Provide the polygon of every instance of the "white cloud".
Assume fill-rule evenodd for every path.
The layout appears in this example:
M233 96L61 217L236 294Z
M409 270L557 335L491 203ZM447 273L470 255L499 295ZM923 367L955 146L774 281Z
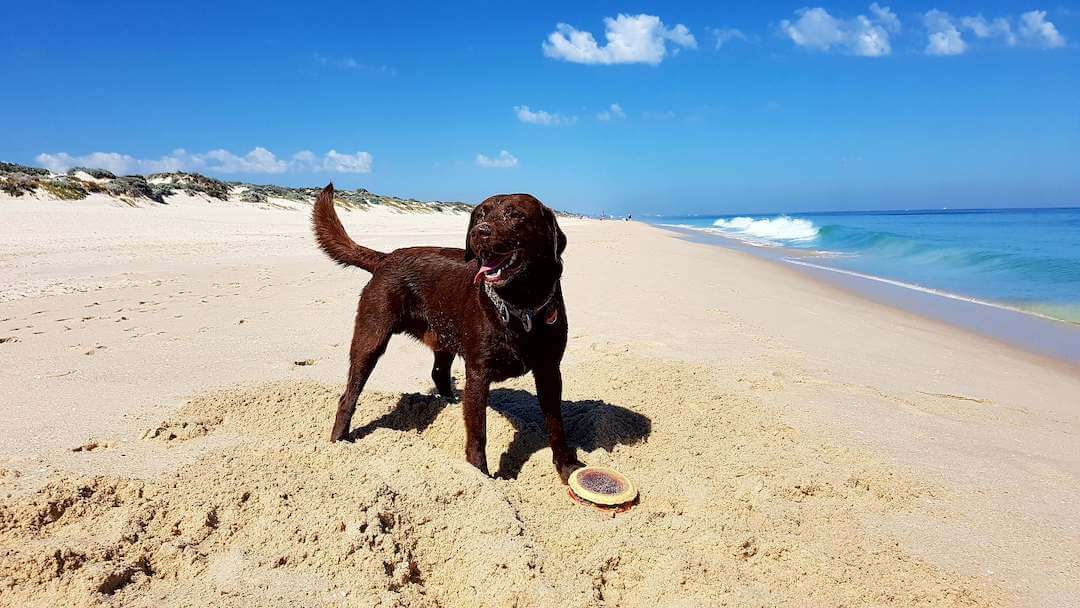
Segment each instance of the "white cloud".
M1058 48L1066 46L1066 41L1052 22L1046 20L1047 12L1034 10L1021 14L1018 21L1008 16L988 19L981 15L967 16L955 20L946 13L935 9L926 13L923 20L928 32L928 43L925 52L932 55L958 55L963 53L969 48L959 28L970 31L975 38L982 40L999 38L1008 46L1024 45L1045 48Z
M1046 19L1047 12L1032 10L1021 15L1018 30L1020 37L1032 44L1045 48L1057 48L1066 46L1066 40L1057 30L1054 24Z
M852 34L852 39L849 45L855 55L870 57L882 56L891 54L890 36L884 27L876 24L862 15L858 15L855 20L856 26Z
M372 172L373 157L370 153L362 151L352 154L340 153L332 149L323 156L319 157L309 150L300 151L293 155L290 168L296 171L316 172L323 171L344 173L367 174Z
M331 149L326 155L324 162L324 166L329 170L342 173L355 173L366 174L370 173L372 168L373 158L371 154L365 151L360 151L353 155L345 153L339 153L335 150Z
M275 155L263 147L257 147L243 156L238 156L224 149L212 150L198 158L198 162L205 164L207 170L223 173L284 173L288 168L288 162L277 159Z
M597 119L603 121L619 120L624 119L626 115L620 104L616 103L611 104L607 110L602 111L597 114Z
M890 32L895 33L901 31L901 23L897 15L891 11L890 7L883 7L875 2L870 5L869 9L877 22Z
M319 160L313 152L309 150L304 150L294 154L292 158L294 164L303 167L313 167L318 165Z
M949 14L939 10L933 9L924 14L923 21L928 33L928 42L925 50L925 54L943 56L963 54L967 49L967 45Z
M565 116L555 113L551 113L541 110L533 111L527 106L514 106L514 110L517 117L521 122L540 125L553 126L571 125L577 122L577 116Z
M397 75L396 69L390 66L382 64L369 64L361 62L352 57L329 57L316 53L313 56L316 63L321 66L328 67L334 67L346 70L375 73L387 74L393 76Z
M512 168L517 166L519 162L518 158L514 156L506 150L501 150L498 156L494 158L489 157L483 154L477 154L475 160L475 165L486 168Z
M257 147L242 156L223 149L216 149L204 153L192 154L183 149L178 149L167 155L157 159L139 159L130 155L111 152L97 152L80 156L73 156L65 152L53 154L43 153L35 157L36 162L54 172L61 172L76 166L105 169L117 174L187 171L228 174L244 173L249 174L274 174L292 171L325 171L345 173L370 173L373 160L371 154L362 151L354 155L337 153L334 149L320 158L310 151L297 152L290 161L281 159L265 148Z
M739 29L735 28L709 28L709 33L714 37L716 49L720 49L729 42L734 41L750 42L750 37Z
M171 163L167 160L174 157L163 157L160 161L140 160L129 155L114 153L97 152L81 156L73 156L65 152L54 154L42 153L35 157L36 163L54 172L62 172L73 167L80 166L105 169L116 174L125 174L147 170L152 165L171 165L166 170L175 170L180 168L179 161ZM158 169L150 169L150 173Z
M545 56L576 63L591 64L611 64L644 63L654 65L661 63L668 51L667 42L672 42L672 54L678 53L679 47L697 48L697 41L685 25L678 24L668 29L657 16L642 14L633 16L620 14L613 18L604 18L606 43L602 48L590 32L578 30L565 23L559 23L556 30L550 34L542 46Z
M1008 19L999 17L992 20L987 20L981 15L962 17L960 20L960 26L964 29L971 31L978 39L985 39L995 37L1000 37L1010 46L1014 46L1017 42L1016 35L1012 32L1012 27Z
M797 11L798 18L796 22L785 20L781 21L781 28L795 44L819 50L827 50L834 45L842 43L845 39L842 22L834 18L822 8L805 8Z
M796 45L818 51L828 51L835 47L857 56L875 57L891 54L890 31L897 31L900 25L899 20L887 7L880 7L875 3L870 7L873 18L861 14L852 19L838 19L821 7L800 9L795 12L797 17L794 21L786 20L781 21L780 28Z
M682 24L678 24L673 28L663 32L666 37L679 46L683 47L697 49L697 44L696 39L690 32L686 26ZM656 21L662 28L662 24L657 17ZM679 50L675 48L675 53Z

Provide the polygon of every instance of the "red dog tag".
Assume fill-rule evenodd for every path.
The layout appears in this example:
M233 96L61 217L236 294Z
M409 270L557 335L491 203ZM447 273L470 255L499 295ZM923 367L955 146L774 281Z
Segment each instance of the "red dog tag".
M558 311L556 307L552 306L548 313L546 315L544 320L546 324L551 325L557 321L558 317Z

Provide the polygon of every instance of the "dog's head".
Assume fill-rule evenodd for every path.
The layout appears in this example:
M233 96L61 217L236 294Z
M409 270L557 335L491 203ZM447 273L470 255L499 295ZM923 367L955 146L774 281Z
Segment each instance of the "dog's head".
M536 281L550 285L562 275L561 255L566 245L566 237L559 227L554 212L529 194L494 195L481 203L472 212L466 239L465 260L480 259L480 268L474 278L474 283L485 281L499 288L529 277Z

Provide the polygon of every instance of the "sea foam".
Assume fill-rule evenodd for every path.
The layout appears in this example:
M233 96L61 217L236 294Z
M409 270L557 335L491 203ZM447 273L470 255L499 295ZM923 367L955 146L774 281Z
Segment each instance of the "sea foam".
M805 241L815 239L818 235L818 227L809 220L784 216L769 218L757 219L750 217L737 217L729 219L716 219L713 226L723 232L737 236L749 237L771 241Z

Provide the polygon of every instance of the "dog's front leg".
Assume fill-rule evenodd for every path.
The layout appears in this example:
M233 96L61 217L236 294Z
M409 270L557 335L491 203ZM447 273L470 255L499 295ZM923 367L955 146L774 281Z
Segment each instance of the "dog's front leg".
M467 366L466 373L466 382L463 401L463 410L466 433L466 440L465 453L467 461L486 475L490 475L486 459L486 412L488 404L490 380L483 371Z
M552 450L553 463L563 483L567 483L570 474L576 469L585 466L577 458L574 450L568 446L565 437L561 412L561 393L562 389L561 372L557 366L545 367L536 368L533 373L537 391L538 401L544 417L549 436L549 443Z

